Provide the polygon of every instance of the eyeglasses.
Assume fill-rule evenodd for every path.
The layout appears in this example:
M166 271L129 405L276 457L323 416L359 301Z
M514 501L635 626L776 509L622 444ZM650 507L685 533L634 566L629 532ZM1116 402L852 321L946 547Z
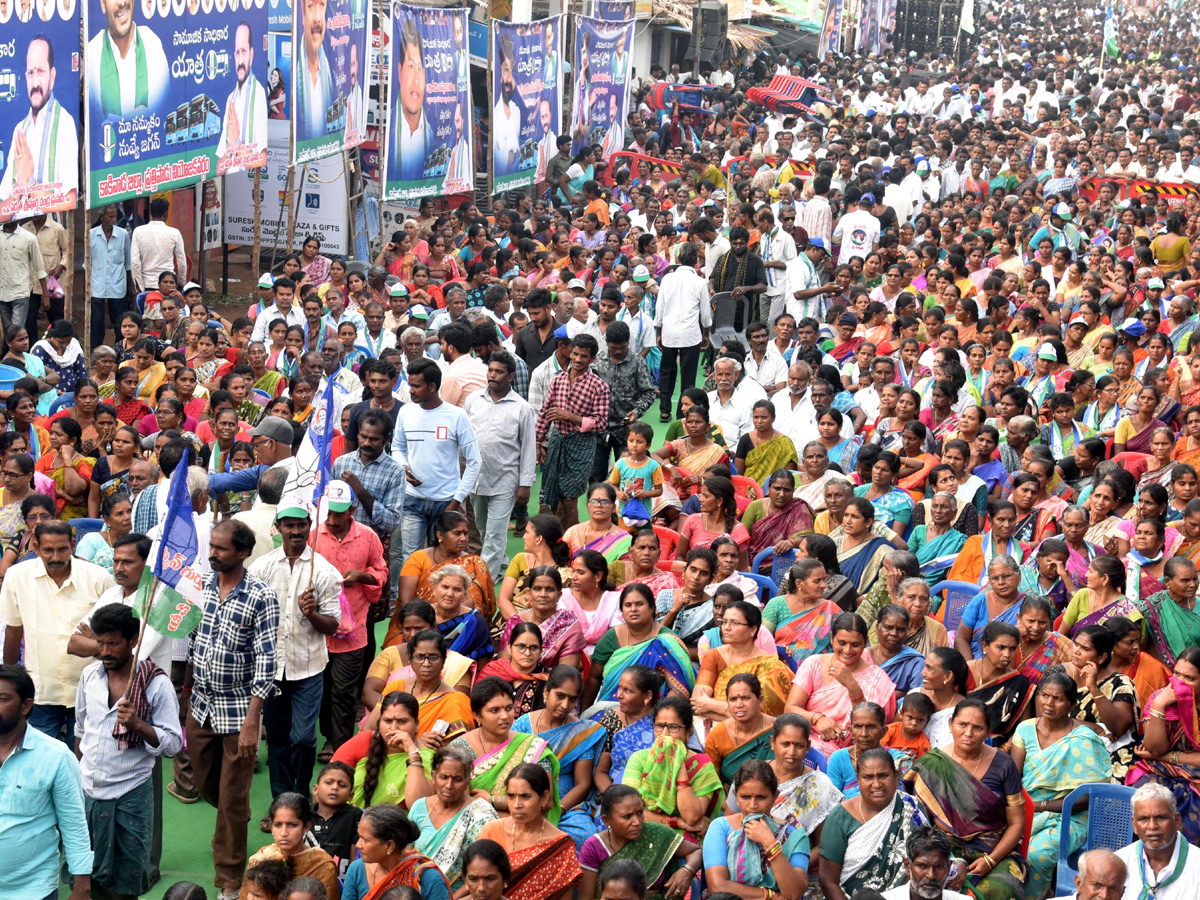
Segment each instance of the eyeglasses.
M22 477L22 473L18 472L2 471L0 473L0 477L3 477L5 479Z
M413 663L426 664L430 664L438 662L442 660L441 656L437 654L419 654L412 657Z
M735 626L749 627L749 623L736 620L731 620L726 618L722 620L724 625Z
M602 507L614 505L614 501L607 499L592 498L587 501L588 505L593 505Z
M653 730L656 732L666 732L675 735L683 733L686 730L682 724L666 723L656 723L653 724Z
M525 644L512 644L510 649L527 654L536 654L540 652L541 648L539 645Z

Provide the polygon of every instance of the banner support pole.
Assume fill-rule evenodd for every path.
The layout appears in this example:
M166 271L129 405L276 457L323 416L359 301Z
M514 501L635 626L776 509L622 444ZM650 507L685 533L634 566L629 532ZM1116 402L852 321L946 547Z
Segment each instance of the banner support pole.
M256 278L256 274L261 264L262 231L261 224L261 190L262 168L255 168L253 180L254 204L254 238L252 248L252 277Z

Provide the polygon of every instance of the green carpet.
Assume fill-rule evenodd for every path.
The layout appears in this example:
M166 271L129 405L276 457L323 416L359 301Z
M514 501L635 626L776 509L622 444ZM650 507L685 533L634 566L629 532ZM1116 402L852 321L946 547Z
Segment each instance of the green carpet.
M159 900L170 886L179 881L192 881L205 888L211 900L217 896L213 883L211 840L215 825L215 810L202 801L188 806L163 793L164 844L162 863L162 879L144 895L145 900ZM269 807L271 800L265 744L260 749L261 769L254 777L251 793L252 819L248 836L248 853L251 854L272 841L270 834L260 831L258 823ZM655 431L654 449L661 446L667 426L659 423L657 400L643 418ZM510 556L523 550L521 537L510 533L507 548ZM380 623L376 628L377 641L380 646L386 631L386 623ZM532 503L536 504L540 480L532 490ZM60 888L60 898L66 899L69 892L65 886ZM586 510L581 502L579 515L586 516ZM170 781L170 768L168 764L165 783Z

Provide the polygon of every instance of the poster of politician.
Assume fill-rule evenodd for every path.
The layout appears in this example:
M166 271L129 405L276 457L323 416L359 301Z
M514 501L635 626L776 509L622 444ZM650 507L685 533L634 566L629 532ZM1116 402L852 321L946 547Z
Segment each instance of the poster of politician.
M0 188L0 221L27 218L42 212L70 209L76 205L79 183L79 123L77 119L80 94L79 12L77 4L38 6L36 15L10 17L4 27L9 64L0 66L0 83L7 89L0 92L0 160L4 166Z
M527 186L544 180L547 161L557 153L556 140L561 131L561 15L533 22L517 24L492 20L491 27L493 193Z
M595 17L602 20L619 22L634 20L634 0L596 0L594 10Z
M457 193L474 190L473 121L470 93L467 10L421 7L398 3L393 6L391 64L389 69L388 118L386 131L384 201L407 201L427 196Z
M633 23L608 22L588 17L576 17L571 114L572 153L577 155L585 144L600 145L602 158L606 160L615 152L624 149L624 135L630 88L630 71L633 34Z
M296 0L293 16L293 46L295 50L292 71L294 162L301 163L336 155L365 141L366 88L371 72L367 62L367 44L370 27L370 0Z
M177 189L221 175L264 166L266 158L268 106L266 88L266 0L189 0L185 2L157 2L125 0L87 0L84 9L87 44L87 121L88 205L93 207L162 190Z

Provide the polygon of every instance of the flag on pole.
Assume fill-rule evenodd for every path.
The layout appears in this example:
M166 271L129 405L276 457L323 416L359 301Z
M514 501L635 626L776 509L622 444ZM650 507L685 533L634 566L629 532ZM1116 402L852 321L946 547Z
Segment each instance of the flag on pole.
M336 411L334 399L337 386L332 376L326 376L326 386L322 396L316 399L314 412L310 419L310 425L296 454L293 468L284 488L284 495L299 494L310 496L314 505L318 502L331 476L332 456Z
M172 474L168 487L166 515L161 524L159 537L155 541L150 554L153 565L144 569L139 588L139 601L137 608L145 610L146 625L168 637L179 638L191 632L201 621L201 572L198 563L198 540L191 498L187 486L188 454L186 450L183 458ZM154 592L155 579L163 585L160 591Z
M1104 51L1109 58L1118 58L1120 54L1117 38L1117 20L1114 13L1113 7L1110 5L1107 9L1104 25Z

